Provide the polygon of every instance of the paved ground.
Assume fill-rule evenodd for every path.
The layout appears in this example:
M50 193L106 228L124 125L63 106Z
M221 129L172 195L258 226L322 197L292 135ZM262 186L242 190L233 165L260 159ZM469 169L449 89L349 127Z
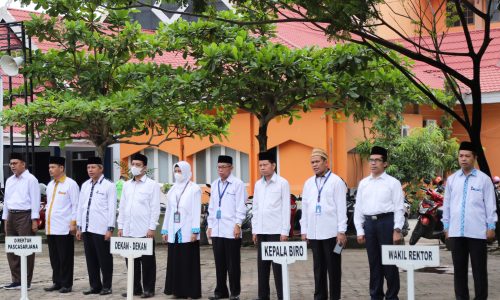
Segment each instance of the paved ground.
M124 259L116 257L114 261L113 295L109 296L83 296L80 292L88 288L87 274L82 245L80 241L76 244L75 271L75 276L73 292L66 295L44 292L42 288L51 285L51 270L46 245L44 245L43 253L37 256L32 290L28 292L31 299L123 299L120 294L126 290L126 271ZM451 260L451 254L442 247L441 252L441 266L436 269L427 270L415 273L416 289L416 299L453 299L453 270ZM345 249L342 255L343 264L342 285L342 291L343 299L369 299L368 288L369 271L366 253L364 249ZM291 299L312 299L314 285L312 267L312 253L308 252L309 260L296 263L290 266ZM241 299L254 299L257 295L256 248L246 246L242 251L242 288ZM212 294L215 284L215 276L213 256L210 247L204 246L201 250L201 265L203 298L207 298ZM500 299L500 251L495 245L491 250L488 257L489 281L489 293L490 299ZM162 293L165 280L166 258L167 254L166 246L157 247L157 283L155 299L169 299ZM3 245L0 245L0 283L10 282L10 274ZM20 291L12 291L0 290L0 299L17 299L20 295ZM401 270L401 299L406 299L406 273ZM436 241L424 240L418 244L437 244ZM470 291L473 291L472 284L472 274L469 278ZM275 286L271 281L271 287ZM275 293L271 297L276 298Z

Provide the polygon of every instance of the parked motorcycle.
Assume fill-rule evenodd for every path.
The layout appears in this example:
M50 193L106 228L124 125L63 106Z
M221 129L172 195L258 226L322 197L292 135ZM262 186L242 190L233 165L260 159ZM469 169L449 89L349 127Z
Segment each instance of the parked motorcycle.
M296 196L290 193L290 197L291 217L290 219L291 227L289 236L292 237L301 235L301 229L300 220L302 216L302 210L301 212L302 204L302 200L301 196Z
M41 183L39 184L41 196L40 203L39 218L37 222L38 224L38 230L44 230L45 228L45 217L46 211L47 197L46 190L47 186L45 184Z
M357 188L349 188L347 192L346 199L347 221L347 228L346 235L356 235L356 230L354 220L354 214L356 202ZM409 230L409 222L408 222L410 211L411 205L406 198L404 203L405 211L404 216L405 218L403 226L401 230L403 237L407 237Z
M0 189L0 234L4 234L4 223L2 218L4 202L4 188Z
M421 189L425 192L426 196L420 201L418 213L419 214L417 223L410 239L410 245L415 245L421 237L429 239L439 239L441 242L446 243L443 223L442 222L442 217L443 213L442 208L444 200L443 194L430 187L422 187Z
M495 189L497 209L500 207L500 178L499 176L495 176L491 179L493 179L493 181ZM500 220L499 220L496 225L496 238L500 245Z

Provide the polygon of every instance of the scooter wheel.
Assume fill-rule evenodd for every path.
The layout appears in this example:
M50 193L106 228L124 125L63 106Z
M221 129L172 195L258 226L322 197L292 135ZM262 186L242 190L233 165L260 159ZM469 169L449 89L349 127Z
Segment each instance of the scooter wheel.
M421 223L419 222L418 221L412 233L409 243L411 245L415 245L422 236L423 232L423 228L424 229Z

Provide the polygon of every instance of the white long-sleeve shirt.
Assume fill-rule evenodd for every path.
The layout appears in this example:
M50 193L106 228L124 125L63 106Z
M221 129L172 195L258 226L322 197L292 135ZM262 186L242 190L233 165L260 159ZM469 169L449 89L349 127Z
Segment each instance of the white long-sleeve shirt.
M495 222L497 221L496 206L496 197L493 184L489 176L477 169L473 169L471 173L466 176L461 169L448 177L444 198L442 223L448 232L448 237L465 237L481 239L486 239L486 233L487 229L495 229Z
M211 195L208 210L209 214L207 220L208 228L212 229L211 236L234 239L234 230L236 223L241 225L246 215L246 210L245 201L247 197L244 183L242 181L231 174L224 183L219 179L212 183ZM220 217L218 220L217 215L220 209Z
M140 180L131 179L124 183L121 198L119 205L119 214L117 220L118 229L123 230L123 236L128 237L145 237L149 229L155 231L160 213L160 186L153 180L144 175Z
M4 204L2 218L4 220L8 220L9 210L31 210L31 219L39 219L40 199L40 189L38 180L27 169L23 173L18 176L14 175L11 176L7 179L5 187Z
M291 215L290 206L290 188L287 180L275 174L274 174L270 180L266 181L264 176L255 183L253 203L252 232L254 234L278 234L288 236L290 229L290 219Z
M74 221L74 225L76 225L76 221L79 197L79 188L77 183L69 177L63 176L58 181L53 180L48 184L46 189L47 195L46 216L45 214L46 222L46 226L45 230L47 235L67 235L70 231L70 226Z
M80 194L79 199L77 219L77 224L82 232L89 232L102 235L106 234L106 233L110 227L115 228L116 212L116 188L114 183L105 178L102 174L101 176L94 184L91 179L90 179L83 183Z
M162 228L162 234L168 234L168 243L174 243L176 235L178 235L178 243L186 243L190 242L191 234L197 234L197 239L199 239L201 210L201 190L199 186L193 182L189 181L183 193L182 191L183 187L170 189L167 195L167 206L164 220ZM180 214L180 223L174 223L174 214L178 211Z
M394 214L394 229L398 228L402 229L404 222L404 196L401 184L397 179L385 173L375 178L371 175L361 180L358 186L354 217L354 221L357 233L358 236L365 235L363 226L365 221L365 216L369 216L393 212Z
M346 233L347 227L346 196L347 188L343 180L338 176L330 171L322 177L312 176L306 181L303 188L302 199L302 216L300 221L301 227L301 233L306 235L307 239L322 240L332 238L337 236L338 232ZM321 206L321 212L317 214L316 209L317 204ZM322 186L320 197L318 203L318 193Z

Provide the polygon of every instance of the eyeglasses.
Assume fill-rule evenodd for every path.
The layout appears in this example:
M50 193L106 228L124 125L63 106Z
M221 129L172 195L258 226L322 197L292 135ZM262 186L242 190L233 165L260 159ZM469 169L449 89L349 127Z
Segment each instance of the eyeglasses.
M224 169L229 168L232 166L230 165L219 165L218 164L217 169Z
M381 159L376 158L378 159L369 159L369 162L372 163L379 163L383 162L383 160Z

